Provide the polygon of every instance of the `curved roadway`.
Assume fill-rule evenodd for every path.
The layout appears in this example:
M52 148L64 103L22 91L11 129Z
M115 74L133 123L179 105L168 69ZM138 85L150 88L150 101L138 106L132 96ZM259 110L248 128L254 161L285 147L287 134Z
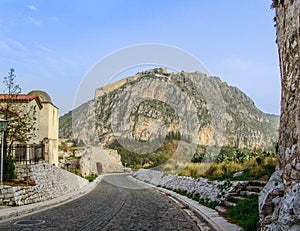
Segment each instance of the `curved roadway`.
M167 196L157 192L155 189L147 187L143 184L131 179L129 175L121 174L119 175L110 175L103 177L103 180L97 185L93 191L73 201L39 212L12 220L8 222L0 224L0 230L156 230L199 230L196 223L180 206Z

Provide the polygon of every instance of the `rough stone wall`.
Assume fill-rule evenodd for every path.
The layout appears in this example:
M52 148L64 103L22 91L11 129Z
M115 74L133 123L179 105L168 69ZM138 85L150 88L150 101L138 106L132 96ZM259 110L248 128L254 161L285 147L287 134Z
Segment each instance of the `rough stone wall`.
M95 97L99 97L103 96L103 95L115 90L118 88L122 87L122 86L131 81L137 80L140 76L138 73L137 75L125 78L126 79L122 79L116 82L105 86L100 88L97 88L95 92Z
M300 230L300 46L300 0L274 0L273 5L276 10L277 43L279 52L282 90L280 126L279 133L279 141L278 164L277 170L271 178L269 182L264 189L260 198L260 217L262 230Z
M55 198L78 190L88 185L88 181L87 180L69 172L65 170L61 169L49 164L43 163L45 164L40 164L28 166L22 165L17 166L16 172L18 179L30 179L31 184L32 183L36 185L32 186L19 186L15 187L7 186L0 186L0 205L22 205L34 203L43 201Z
M8 103L8 105L9 111L16 113L23 116L26 114L26 121L32 129L30 132L29 136L32 137L28 140L27 144L37 144L40 142L39 137L40 129L39 131L40 113L40 109L38 105L36 100L32 100L29 102L18 102L10 103L2 102L0 103L0 107L6 108Z
M85 150L80 160L80 167L81 173L84 177L93 174L105 173L118 172L124 172L121 160L121 157L116 150L108 149L103 149L102 147L98 146L93 146L95 147L90 147Z
M167 188L173 190L179 190L177 189L185 190L190 193L200 193L200 198L207 199L213 201L221 202L228 198L230 194L237 193L247 186L248 182L243 181L239 182L239 181L232 182L229 185L228 182L222 181L210 181L204 178L200 178L196 179L189 177L180 176L168 174L166 175L159 171L147 169L141 169L133 174L134 177L145 182Z

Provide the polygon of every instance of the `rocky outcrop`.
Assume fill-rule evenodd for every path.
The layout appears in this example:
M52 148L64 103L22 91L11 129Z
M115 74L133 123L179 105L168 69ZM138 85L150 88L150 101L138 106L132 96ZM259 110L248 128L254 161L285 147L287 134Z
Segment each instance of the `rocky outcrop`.
M106 146L111 143L117 138L119 142L130 140L128 147L138 146L142 150L132 150L138 152L144 150L143 143L154 142L154 146L159 146L161 137L169 136L179 138L187 142L199 144L203 146L227 146L252 149L257 148L267 149L273 147L278 138L277 134L278 116L266 115L257 108L252 100L237 88L230 86L216 77L208 77L204 74L198 72L188 73L184 72L178 73L167 73L165 69L156 69L143 72L118 82L96 90L95 99L73 110L73 131L76 138L82 139L92 146L98 142ZM66 126L60 129L61 137L70 134L71 126ZM69 113L61 118L62 121L68 121Z
M260 200L260 217L262 230L300 230L300 144L300 131L299 127L300 123L300 83L300 37L299 33L300 29L299 21L300 15L300 0L274 0L272 6L276 8L276 15L277 41L280 59L280 67L282 83L281 115L280 119L279 138L279 147L277 171L273 175L263 191Z
M107 149L103 149L103 148L98 146L96 147L90 147L85 150L80 160L80 168L82 176L86 177L92 174L106 173L117 172L123 172L123 168L120 155L118 154L116 150Z

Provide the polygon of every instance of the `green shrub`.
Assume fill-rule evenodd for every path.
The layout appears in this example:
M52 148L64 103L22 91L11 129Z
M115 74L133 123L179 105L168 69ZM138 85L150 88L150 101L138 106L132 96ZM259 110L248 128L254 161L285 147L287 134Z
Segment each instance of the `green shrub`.
M196 152L193 156L191 162L196 163L202 162L203 158L203 155L199 153Z
M175 192L180 194L184 196L185 196L189 193L188 192L187 190L179 189L175 189Z
M213 201L207 198L203 199L205 198L200 198L199 200L199 204L201 204L210 208L215 209L215 207L219 205L220 203L217 201Z
M90 182L94 181L97 177L99 175L95 174L92 174L86 177L85 178Z
M200 200L200 195L197 191L197 193L194 193L192 197L193 200L198 201Z
M3 181L10 182L14 179L16 178L15 171L15 163L14 159L10 157L4 156L3 169Z
M230 206L227 211L224 215L229 217L234 221L238 223L245 231L250 231L257 230L259 227L259 218L258 201L258 197L257 195L253 195L248 199L239 201L236 205L237 206Z

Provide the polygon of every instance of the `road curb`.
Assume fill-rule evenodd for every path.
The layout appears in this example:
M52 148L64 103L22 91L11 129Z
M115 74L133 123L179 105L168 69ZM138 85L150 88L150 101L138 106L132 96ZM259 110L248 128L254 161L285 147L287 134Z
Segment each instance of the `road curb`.
M212 230L219 231L240 231L243 229L242 228L234 224L230 223L224 218L220 216L216 210L207 207L199 204L198 202L182 195L178 194L173 191L150 184L137 179L131 176L131 178L132 178L137 181L145 184L152 188L153 188L160 192L172 197L173 198L177 200L185 206L187 207L197 215L199 219L203 219L208 225Z

